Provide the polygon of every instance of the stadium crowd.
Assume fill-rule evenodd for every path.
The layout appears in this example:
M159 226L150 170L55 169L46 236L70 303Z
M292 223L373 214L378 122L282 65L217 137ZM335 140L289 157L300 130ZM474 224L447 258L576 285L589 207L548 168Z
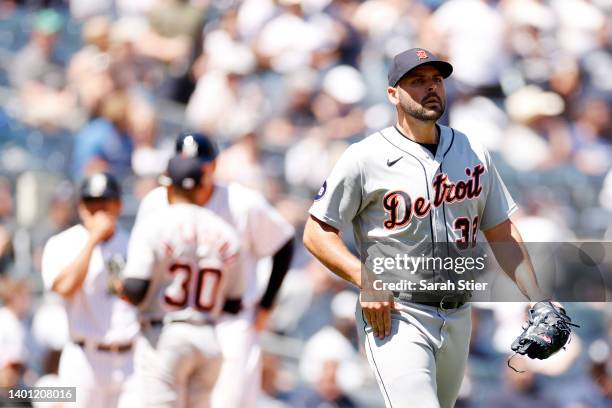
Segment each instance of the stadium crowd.
M46 239L76 222L76 182L93 171L108 170L122 178L124 198L122 221L129 229L141 198L154 187L173 151L173 140L181 129L196 129L212 136L222 148L216 175L222 181L236 181L260 191L301 232L312 198L346 145L390 123L394 113L385 96L387 64L395 53L419 45L450 60L456 71L446 82L448 102L443 122L480 139L492 153L500 173L521 208L517 222L526 241L612 240L612 2L606 0L141 0L7 1L0 2L0 282L0 387L20 383L32 385L56 371L59 352L67 339L60 301L42 290L39 259ZM265 350L260 407L383 406L376 383L358 349L353 314L357 293L319 264L300 245L263 340ZM549 407L600 408L612 406L612 308L609 303L568 303L568 310L582 325L566 351L543 363L527 362L528 373L519 375L505 368L510 345L524 319L525 303L474 304L470 360L457 407Z

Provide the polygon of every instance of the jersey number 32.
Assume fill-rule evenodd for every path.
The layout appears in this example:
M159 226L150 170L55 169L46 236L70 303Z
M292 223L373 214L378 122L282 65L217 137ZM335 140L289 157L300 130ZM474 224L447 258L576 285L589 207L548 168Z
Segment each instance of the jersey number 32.
M195 295L191 295L190 292L193 287L192 282L194 271L190 265L176 263L170 266L169 271L173 277L173 281L166 289L164 293L164 300L169 305L178 308L183 308L190 304L194 305L197 310L204 311L209 311L214 307L218 288L221 276L221 271L216 269L206 268L196 270Z

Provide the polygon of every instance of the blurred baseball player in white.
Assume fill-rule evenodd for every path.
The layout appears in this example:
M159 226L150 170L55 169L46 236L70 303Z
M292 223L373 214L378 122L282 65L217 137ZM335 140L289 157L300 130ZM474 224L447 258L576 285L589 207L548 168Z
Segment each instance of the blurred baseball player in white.
M259 193L235 183L226 185L215 183L210 179L205 183L206 197L205 207L221 217L238 231L241 243L242 270L246 280L246 287L243 299L243 309L238 316L227 315L217 324L216 329L223 356L223 364L212 397L212 406L216 408L246 408L254 406L260 388L261 378L261 352L258 333L265 328L274 300L289 267L293 252L293 241L294 229ZM176 140L176 153L199 158L206 174L213 174L217 155L217 149L208 137L200 133L183 133ZM168 206L168 196L165 188L159 187L146 195L140 206L136 223L138 224L156 209ZM259 259L272 256L272 270L267 286L262 296L258 297L257 286L256 266Z
M120 190L117 180L108 173L96 173L84 180L80 192L81 200L77 209L82 222L50 238L44 248L42 260L42 276L46 289L56 292L64 298L69 323L70 341L63 349L60 362L59 375L64 386L76 386L77 407L112 407L126 405L131 392L133 365L133 343L139 331L136 310L133 306L113 295L108 287L113 270L120 267L126 256L129 235L118 226L117 221L121 211Z
M223 310L238 312L244 288L244 283L239 256L239 239L233 228L209 210L202 208L206 193L201 163L197 158L177 156L169 161L167 175L171 183L168 187L169 206L160 209L134 228L130 241L127 265L123 274L122 293L129 301L140 306L143 321L152 322L160 318L163 326L160 332L154 333L155 328L144 329L148 343L138 347L138 375L142 382L144 407L209 407L210 393L216 377L215 361L219 358L219 350L215 337L213 324Z

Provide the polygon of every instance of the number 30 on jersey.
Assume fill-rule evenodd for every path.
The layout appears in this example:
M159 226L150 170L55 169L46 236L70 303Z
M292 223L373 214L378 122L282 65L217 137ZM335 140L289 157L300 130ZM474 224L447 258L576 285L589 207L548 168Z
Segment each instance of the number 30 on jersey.
M194 271L190 265L176 263L170 266L169 271L174 278L172 282L166 289L164 293L164 299L167 304L174 308L184 308L192 304L197 310L204 311L209 311L214 307L217 293L221 277L221 271L217 269L207 268L200 269L195 271L196 277L195 287L193 287L192 282ZM189 292L195 292L193 295Z

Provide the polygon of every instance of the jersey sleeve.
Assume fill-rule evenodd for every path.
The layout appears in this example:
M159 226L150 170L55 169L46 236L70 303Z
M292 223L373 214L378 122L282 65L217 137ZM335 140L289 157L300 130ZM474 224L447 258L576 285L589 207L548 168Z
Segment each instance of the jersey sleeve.
M217 249L225 282L224 294L226 299L237 299L242 297L246 286L244 273L242 271L242 262L240 258L240 239L233 228L222 220L218 219L215 223L218 234L220 247Z
M167 190L163 187L158 187L151 191L141 200L136 216L134 224L135 226L139 224L142 220L146 218L152 213L161 208L164 208L168 206Z
M248 229L251 240L253 253L259 258L261 258L274 255L287 241L293 237L295 233L294 229L273 206L268 203L261 195L257 194L252 200L248 213Z
M244 293L246 284L244 273L242 273L242 262L240 256L240 248L239 239L236 234L231 234L227 242L228 244L222 252L223 271L226 277L226 299L234 299L241 298Z
M484 152L487 162L489 185L483 210L481 216L480 229L484 231L493 227L507 220L518 208L506 187L492 161L488 152Z
M62 270L71 263L75 259L66 255L58 238L59 237L51 237L45 245L42 256L41 265L42 278L44 286L46 290L51 290L52 287L55 280Z
M155 264L155 249L151 241L150 237L155 236L150 227L142 223L134 227L128 244L127 263L122 274L122 278L134 278L148 280L152 280Z
M342 155L334 167L319 191L309 211L312 216L340 230L345 226L351 223L357 214L362 202L362 174L358 159L355 153L354 145L348 148Z

